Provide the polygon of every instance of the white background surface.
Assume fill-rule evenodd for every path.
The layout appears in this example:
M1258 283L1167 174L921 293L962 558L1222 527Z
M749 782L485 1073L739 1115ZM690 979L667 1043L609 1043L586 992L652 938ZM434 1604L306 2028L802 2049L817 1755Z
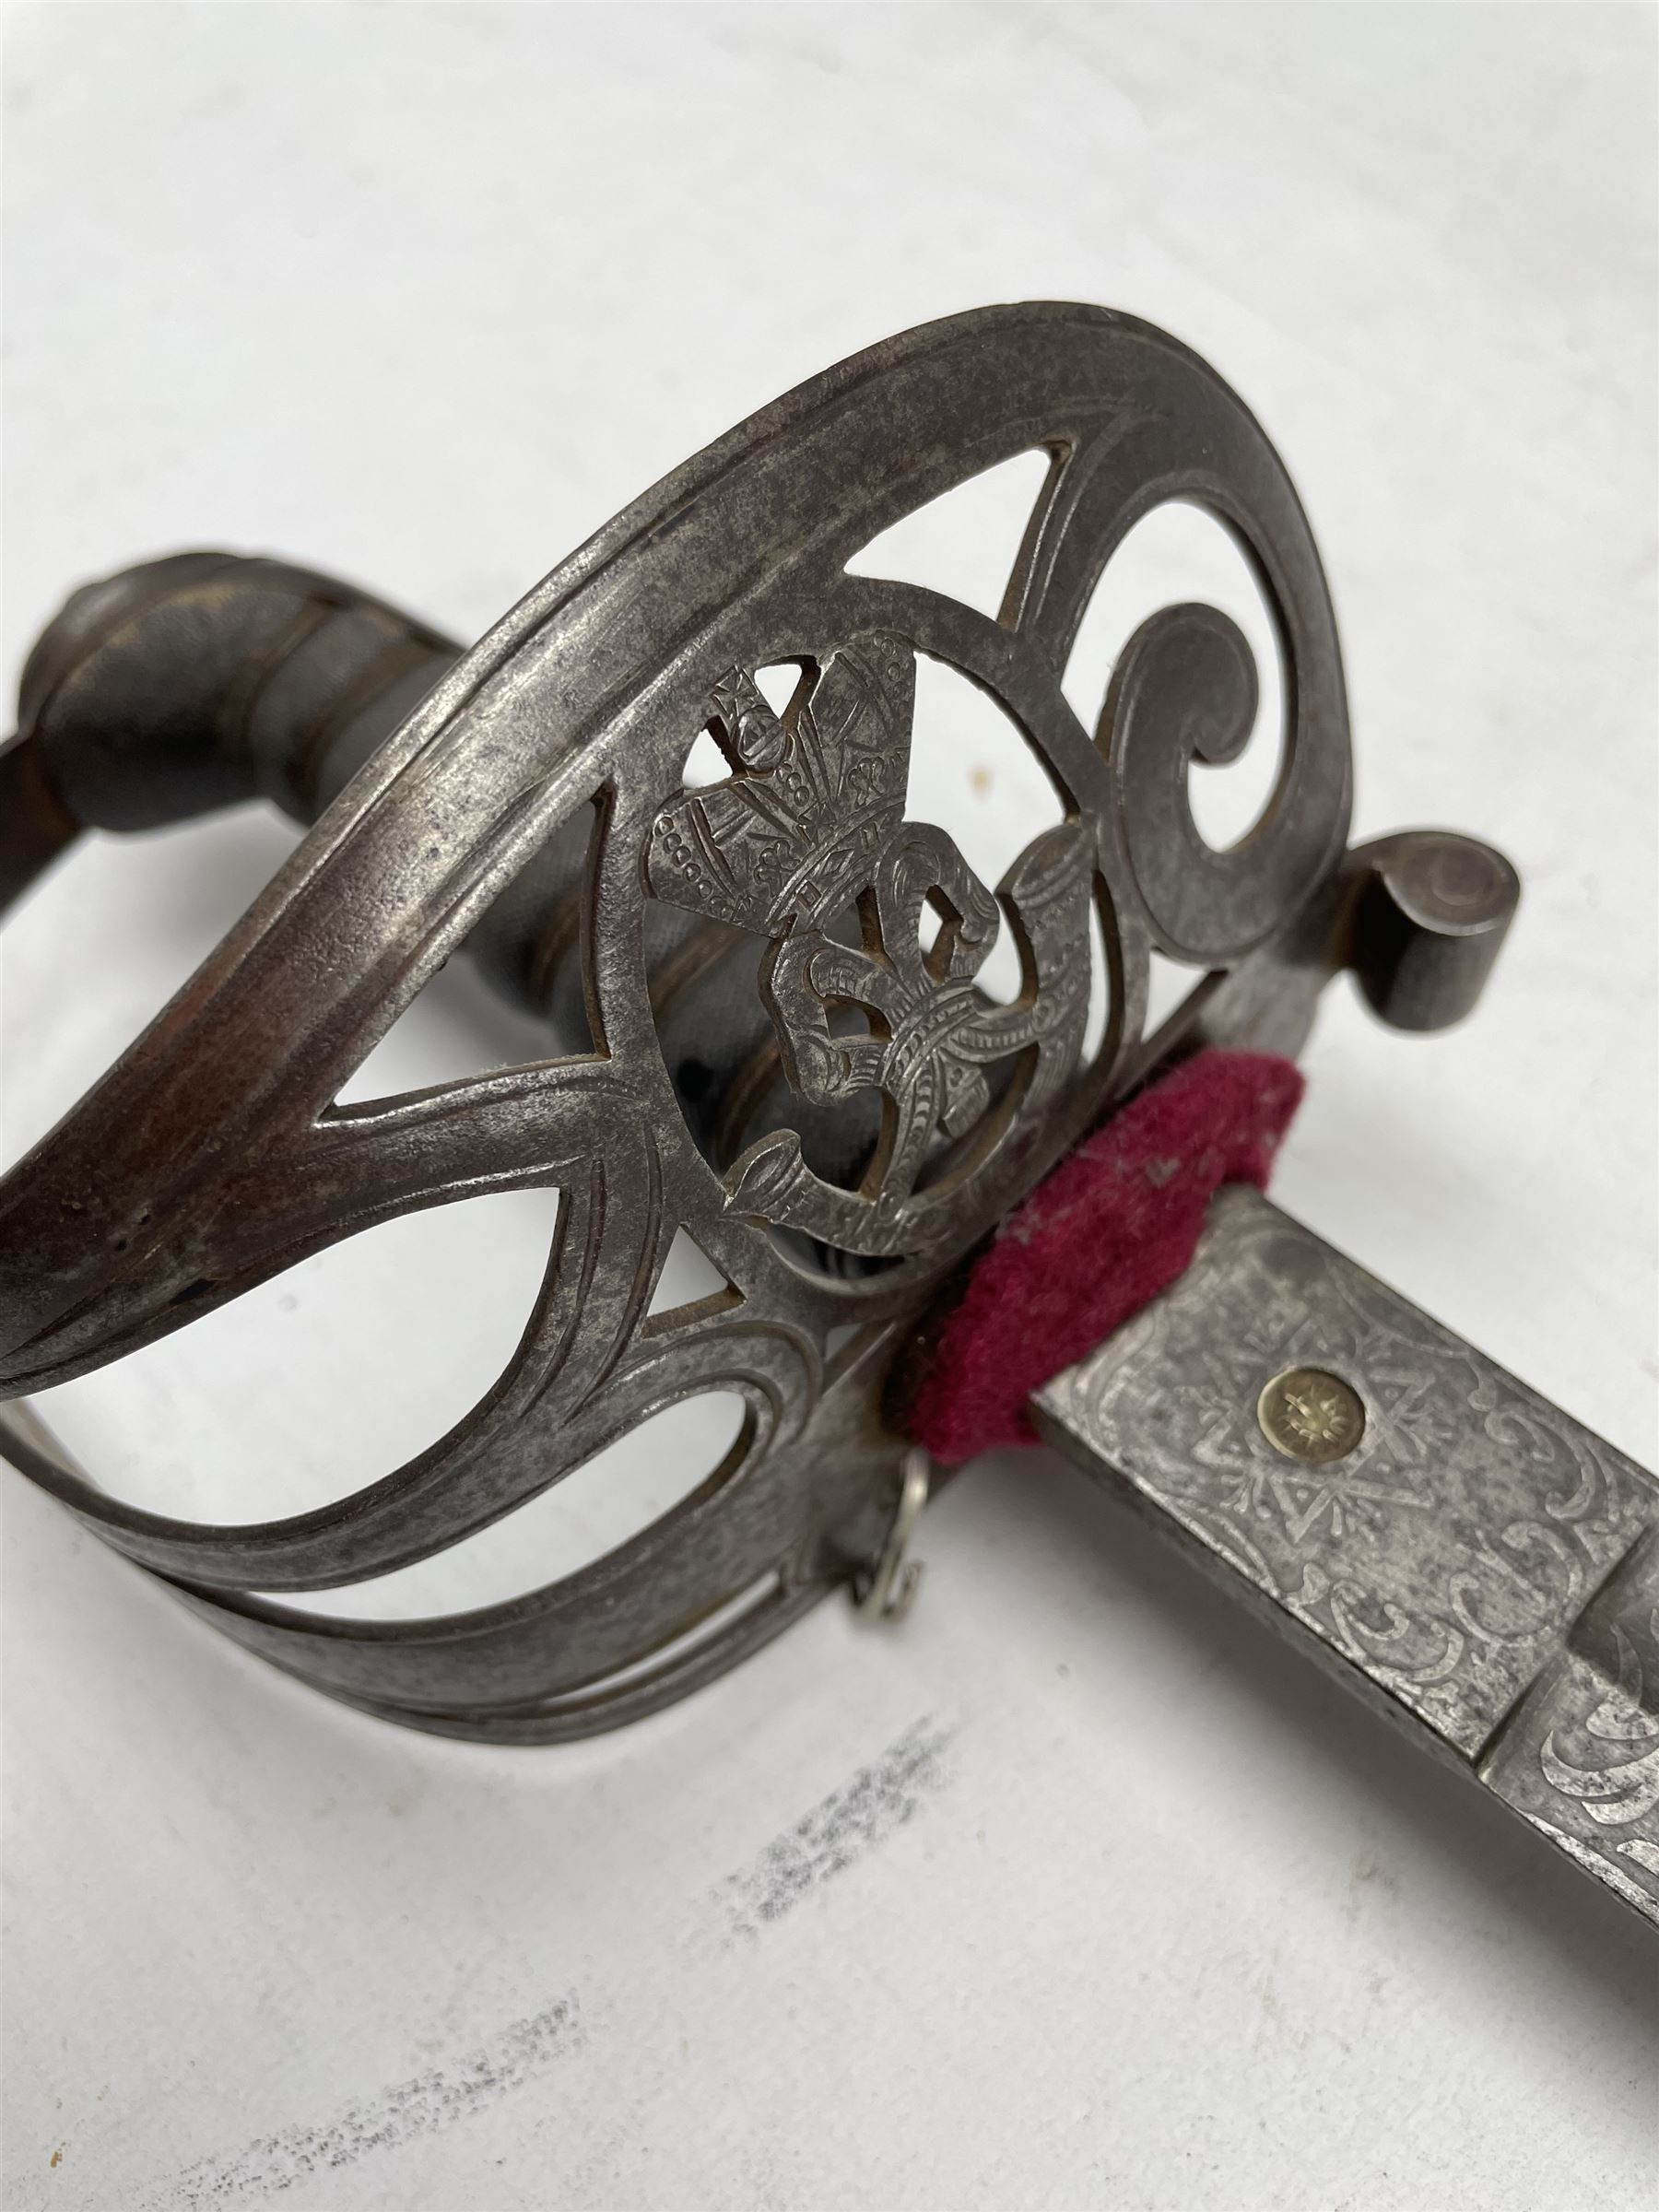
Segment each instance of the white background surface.
M1490 837L1523 868L1524 913L1478 1018L1445 1040L1398 1040L1334 993L1277 1190L1285 1204L1650 1464L1654 1441L1654 18L1643 8L15 8L7 18L6 669L75 582L135 558L204 542L284 552L353 574L469 638L634 492L757 405L854 347L929 316L1001 298L1072 297L1125 306L1189 339L1243 392L1284 452L1315 522L1345 629L1365 833L1433 818ZM1053 1461L1036 1453L972 1469L926 1517L924 1602L900 1634L865 1634L835 1605L694 1701L592 1746L517 1755L424 1740L338 1710L220 1644L17 1480L6 1478L5 2205L119 2209L259 2203L491 2212L512 2206L1620 2207L1653 2201L1659 1946L1500 1811L1371 1723ZM139 1360L60 1394L52 1415L117 1489L241 1518L377 1474L466 1403L522 1318L546 1223L492 1199L352 1247ZM288 833L255 816L76 855L6 941L6 1152L14 1158L112 1056L259 887ZM381 1088L515 1042L461 987L387 1041ZM768 1846L827 1806L795 1856L818 1876L767 1920ZM435 1302L411 1359L389 1334L424 1281ZM986 822L1019 842L1018 791Z

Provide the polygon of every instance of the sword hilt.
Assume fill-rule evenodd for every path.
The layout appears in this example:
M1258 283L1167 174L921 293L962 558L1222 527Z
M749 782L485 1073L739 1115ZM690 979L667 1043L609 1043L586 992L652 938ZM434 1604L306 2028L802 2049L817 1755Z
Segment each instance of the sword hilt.
M0 757L0 902L87 829L140 830L264 795L317 832L125 1055L0 1184L0 1392L48 1389L186 1325L344 1236L485 1190L557 1186L563 1195L545 1286L504 1374L444 1439L324 1511L214 1527L148 1512L96 1489L25 1406L0 1407L5 1455L241 1644L363 1710L444 1734L550 1743L646 1712L723 1671L852 1576L888 1616L903 1603L902 1536L926 1489L885 1395L905 1350L998 1228L1149 1074L1205 1042L1296 1053L1323 984L1345 966L1394 1027L1441 1028L1473 1005L1515 908L1516 875L1490 847L1433 830L1347 850L1352 786L1342 659L1322 564L1286 470L1236 394L1169 335L1112 311L1046 303L989 310L902 335L800 388L665 479L548 576L471 652L353 586L277 561L195 553L131 570L76 594L27 665L20 735ZM1037 1428L1138 1502L1317 1652L1643 1910L1659 1895L1650 1478L1249 1195L1221 1200L1190 1275L1033 1395ZM285 1600L430 1558L522 1507L665 1405L715 1388L745 1396L746 1430L698 1491L601 1558L505 1605L397 1624L304 1611ZM1286 676L1282 762L1255 827L1224 850L1200 832L1188 771L1232 760L1252 736L1260 688L1243 633L1216 606L1166 606L1124 645L1093 734L1077 724L1061 677L1100 575L1137 520L1169 500L1197 500L1238 536L1271 604ZM919 662L948 665L994 700L1063 803L993 888L909 790ZM422 983L463 947L507 995L547 1017L549 1056L394 1098L340 1105L340 1089ZM1034 445L1051 457L994 616L854 565L894 523ZM654 1302L682 1230L726 1278L717 1296ZM821 1173L813 1117L835 1101L842 1147L880 1121L865 1172ZM1019 995L994 1003L976 980L1001 925L1020 951ZM1190 971L1176 1011L1147 1025L1153 954ZM731 774L688 779L699 729L716 735ZM758 678L782 665L803 679L780 715ZM839 1255L840 1278L796 1264L806 1241ZM1180 1166L1160 1149L1140 1164L1154 1191ZM1089 981L1108 1013L1089 1041Z
M113 1544L188 1590L225 1628L319 1685L420 1724L520 1740L589 1732L705 1679L877 1554L905 1450L883 1396L899 1355L980 1245L1102 1116L1172 1058L1207 1042L1295 1053L1324 983L1346 965L1397 1026L1432 1028L1467 1010L1514 909L1515 875L1488 847L1437 831L1347 851L1352 785L1341 654L1319 555L1285 468L1236 394L1188 350L1128 316L1061 303L992 310L902 335L795 393L659 484L547 577L456 666L450 641L357 589L288 564L196 553L126 572L76 594L29 663L21 734L0 763L19 825L0 858L0 891L18 889L84 828L142 829L264 794L316 830L185 986L76 1109L0 1183L0 1391L49 1388L200 1319L311 1253L400 1214L501 1188L557 1186L564 1194L545 1288L505 1374L451 1434L336 1512L203 1529L111 1501L9 1420L6 1450ZM525 1503L658 1406L725 1386L745 1394L751 1422L735 1454L683 1510L502 1618L365 1636L259 1597L360 1581L440 1551ZM1282 760L1256 827L1224 851L1201 835L1188 771L1231 759L1250 738L1260 694L1248 641L1217 607L1166 606L1125 642L1092 733L1077 723L1061 677L1102 568L1150 500L1194 498L1240 536L1271 601L1286 672ZM1061 805L992 887L909 785L921 663L948 665L996 702ZM995 615L858 570L855 558L896 521L1035 441L1052 456ZM550 1022L545 1056L392 1098L340 1103L342 1089L423 983L459 948ZM719 1301L652 1303L682 1230L726 1278ZM818 1111L879 1136L859 1173L828 1172L809 1134ZM979 981L1000 926L1019 953L1018 994L994 1001ZM1180 1006L1147 1022L1153 955L1190 971ZM700 730L715 735L731 773L688 776ZM780 714L758 678L785 665L802 679ZM836 1269L798 1265L809 1241Z

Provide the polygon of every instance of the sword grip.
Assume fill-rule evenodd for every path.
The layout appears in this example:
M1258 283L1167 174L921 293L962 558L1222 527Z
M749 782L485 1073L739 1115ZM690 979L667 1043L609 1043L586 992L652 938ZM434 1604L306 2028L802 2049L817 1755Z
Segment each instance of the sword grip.
M128 832L176 822L263 795L308 823L461 653L457 643L355 586L288 562L195 551L142 564L77 590L42 633L27 661L20 686L19 731L62 808L78 826Z

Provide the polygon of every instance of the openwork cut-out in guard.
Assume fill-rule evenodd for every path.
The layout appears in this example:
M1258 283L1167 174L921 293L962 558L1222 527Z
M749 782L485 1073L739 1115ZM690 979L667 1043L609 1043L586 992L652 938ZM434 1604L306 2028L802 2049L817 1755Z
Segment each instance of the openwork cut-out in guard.
M137 830L263 796L308 826L288 864L150 1028L0 1187L0 1443L15 1465L228 1635L303 1680L390 1721L500 1742L547 1743L618 1724L707 1683L843 1584L878 1618L900 1614L917 1588L907 1541L930 1489L984 1441L1033 1434L1071 1453L1362 1696L1469 1773L1639 1912L1659 1915L1659 1495L1652 1477L1271 1206L1262 1190L1300 1088L1293 1065L1326 981L1348 970L1385 1023L1433 1030L1474 1006L1516 907L1515 873L1490 847L1447 830L1349 845L1350 742L1335 623L1316 549L1284 465L1234 393L1177 341L1121 313L1041 304L985 310L904 334L801 386L672 474L564 562L468 653L355 588L277 561L186 553L79 590L37 644L0 772L0 888L12 900L87 829ZM185 1524L111 1498L56 1445L28 1397L153 1342L340 1239L482 1188L561 1192L547 1274L508 1371L441 1442L328 1509L253 1525ZM304 1592L370 1579L455 1544L530 1500L658 1408L715 1388L744 1398L746 1424L728 1459L678 1507L590 1567L511 1603L435 1621L359 1622L306 1609ZM1092 730L1068 706L1060 679L1091 594L1131 527L1170 499L1201 504L1244 549L1278 635L1287 706L1278 778L1256 825L1225 852L1199 833L1188 776L1238 757L1258 716L1257 672L1242 632L1213 606L1165 606L1129 639ZM907 798L918 665L943 663L994 699L1053 784L1061 815L992 886ZM457 950L548 1025L546 1058L398 1098L340 1104L347 1080L424 982ZM974 476L1036 448L1049 462L997 614L847 565L892 524ZM726 1288L656 1312L658 1274L683 1230ZM1190 972L1185 999L1149 1026L1147 979L1154 952ZM1018 958L1012 995L986 989L986 959L1006 943ZM687 782L704 732L725 772Z

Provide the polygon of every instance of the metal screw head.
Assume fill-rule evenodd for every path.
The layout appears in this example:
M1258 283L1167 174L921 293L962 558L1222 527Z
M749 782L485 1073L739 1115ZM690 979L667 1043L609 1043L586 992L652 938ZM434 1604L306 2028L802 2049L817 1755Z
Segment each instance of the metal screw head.
M1356 1390L1343 1379L1320 1368L1298 1367L1277 1375L1265 1386L1258 1400L1257 1418L1264 1434L1279 1453L1305 1463L1326 1464L1343 1458L1357 1447L1364 1432L1366 1416L1363 1402Z

